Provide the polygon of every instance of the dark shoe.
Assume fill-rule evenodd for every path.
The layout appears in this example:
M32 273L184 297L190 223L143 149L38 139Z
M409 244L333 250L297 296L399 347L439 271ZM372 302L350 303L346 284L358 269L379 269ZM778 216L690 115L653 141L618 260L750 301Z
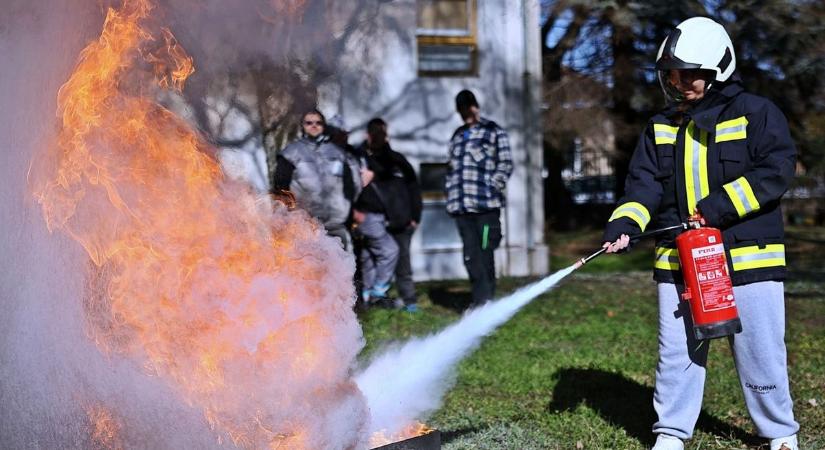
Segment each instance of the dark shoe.
M411 313L415 313L419 312L419 309L416 303L412 303L410 304L409 304L404 307L404 311Z
M401 300L391 298L387 296L378 296L372 295L369 302L370 307L377 307L385 309L398 309L395 302ZM402 306L403 308L403 301Z

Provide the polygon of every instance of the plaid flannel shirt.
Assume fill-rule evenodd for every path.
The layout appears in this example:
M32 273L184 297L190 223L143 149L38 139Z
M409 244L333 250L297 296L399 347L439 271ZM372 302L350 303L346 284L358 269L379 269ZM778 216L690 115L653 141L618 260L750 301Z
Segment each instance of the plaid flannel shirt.
M483 118L477 123L469 126L465 125L456 130L450 142L448 171L445 186L447 194L447 213L458 214L484 212L505 206L505 192L506 183L513 170L512 156L507 133L494 122Z

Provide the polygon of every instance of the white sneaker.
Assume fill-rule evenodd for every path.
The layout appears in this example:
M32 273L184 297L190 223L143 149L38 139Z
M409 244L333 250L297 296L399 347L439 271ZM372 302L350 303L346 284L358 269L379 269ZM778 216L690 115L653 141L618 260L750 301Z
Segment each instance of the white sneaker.
M770 450L799 450L796 434L790 436L772 439L770 441Z
M654 446L651 450L684 450L684 444L682 440L676 437L670 435L664 434L658 434L656 442Z

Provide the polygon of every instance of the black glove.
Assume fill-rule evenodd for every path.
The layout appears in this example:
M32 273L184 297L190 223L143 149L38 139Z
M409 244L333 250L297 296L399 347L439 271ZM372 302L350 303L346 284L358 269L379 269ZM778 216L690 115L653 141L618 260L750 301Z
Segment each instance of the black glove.
M608 223L603 234L602 242L614 243L624 234L630 236L641 233L641 231L638 225L631 219L625 217L621 217ZM633 243L632 241L627 247L618 252L621 253L629 251Z

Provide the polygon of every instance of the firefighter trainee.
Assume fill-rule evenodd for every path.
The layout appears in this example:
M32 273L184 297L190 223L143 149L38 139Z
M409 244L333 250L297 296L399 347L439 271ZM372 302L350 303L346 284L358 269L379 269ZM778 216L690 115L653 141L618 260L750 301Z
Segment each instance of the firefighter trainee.
M652 222L657 228L678 224L694 213L702 216L707 225L721 229L742 330L729 339L748 411L760 436L769 440L771 450L797 450L799 424L795 421L789 387L785 342L784 279L786 274L781 199L794 174L796 152L785 116L770 100L744 91L736 70L736 59L731 41L723 26L707 18L695 17L680 23L660 46L656 62L657 75L668 105L649 120L631 159L624 195L606 225L603 241L608 253L624 251L628 245L628 235L640 233ZM684 288L674 239L678 231L657 238L653 275L658 287L659 319L659 350L653 403L658 419L652 430L658 436L653 450L683 450L685 440L691 437L701 409L709 342L699 345L691 330L689 309L679 300Z

